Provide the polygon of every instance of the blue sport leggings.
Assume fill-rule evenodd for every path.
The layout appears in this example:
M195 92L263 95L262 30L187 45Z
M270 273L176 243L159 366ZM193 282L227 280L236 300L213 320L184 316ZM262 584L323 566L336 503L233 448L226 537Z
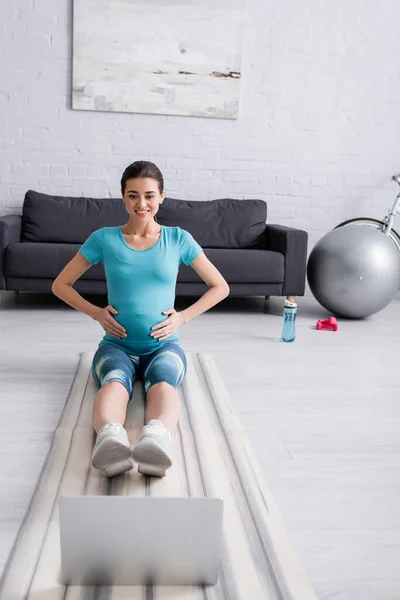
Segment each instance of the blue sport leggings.
M133 387L136 378L143 379L145 394L152 385L161 382L166 382L175 387L179 386L185 377L187 369L187 362L183 347L175 341L171 341L164 344L151 354L140 356L131 355L114 344L106 344L99 346L94 356L91 369L92 375L99 389L111 381L120 381L128 391L130 401L132 395Z

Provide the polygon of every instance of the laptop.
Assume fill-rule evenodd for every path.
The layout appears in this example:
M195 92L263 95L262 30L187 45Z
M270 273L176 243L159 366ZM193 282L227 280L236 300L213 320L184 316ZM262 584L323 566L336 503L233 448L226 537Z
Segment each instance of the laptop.
M72 585L140 585L148 584L175 585L214 585L218 580L219 562L222 534L223 500L219 498L175 497L84 496L64 496L59 498L59 513L61 556L61 583Z

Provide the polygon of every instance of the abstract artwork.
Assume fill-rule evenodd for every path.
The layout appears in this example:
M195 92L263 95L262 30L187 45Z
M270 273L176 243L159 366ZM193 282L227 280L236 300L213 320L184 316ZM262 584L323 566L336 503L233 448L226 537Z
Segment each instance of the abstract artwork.
M73 37L73 78L72 109L212 117L236 119L239 115L242 45L246 0L74 0Z

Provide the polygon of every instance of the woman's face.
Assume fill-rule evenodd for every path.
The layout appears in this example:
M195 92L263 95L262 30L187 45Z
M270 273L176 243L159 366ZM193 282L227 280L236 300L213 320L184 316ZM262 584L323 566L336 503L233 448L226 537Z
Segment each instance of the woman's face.
M158 181L151 178L135 178L127 180L123 197L128 213L138 222L151 220L157 212L160 204L164 198L164 193L160 195ZM145 211L143 214L139 214L139 211Z

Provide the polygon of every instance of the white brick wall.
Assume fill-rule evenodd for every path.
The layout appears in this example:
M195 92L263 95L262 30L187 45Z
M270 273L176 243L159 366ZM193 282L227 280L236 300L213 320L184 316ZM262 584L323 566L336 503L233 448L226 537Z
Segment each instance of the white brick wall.
M0 58L0 214L20 213L27 188L64 195L118 196L120 176L125 166L136 159L148 159L157 163L164 173L167 195L197 200L231 196L261 198L268 202L270 221L304 228L310 233L310 248L320 236L344 219L359 215L382 216L387 210L397 189L389 177L400 168L400 45L398 40L399 0L287 0L247 0L247 23L243 59L241 115L237 121L185 117L80 111L71 111L71 43L72 13L70 0L15 0L1 3L2 24Z

